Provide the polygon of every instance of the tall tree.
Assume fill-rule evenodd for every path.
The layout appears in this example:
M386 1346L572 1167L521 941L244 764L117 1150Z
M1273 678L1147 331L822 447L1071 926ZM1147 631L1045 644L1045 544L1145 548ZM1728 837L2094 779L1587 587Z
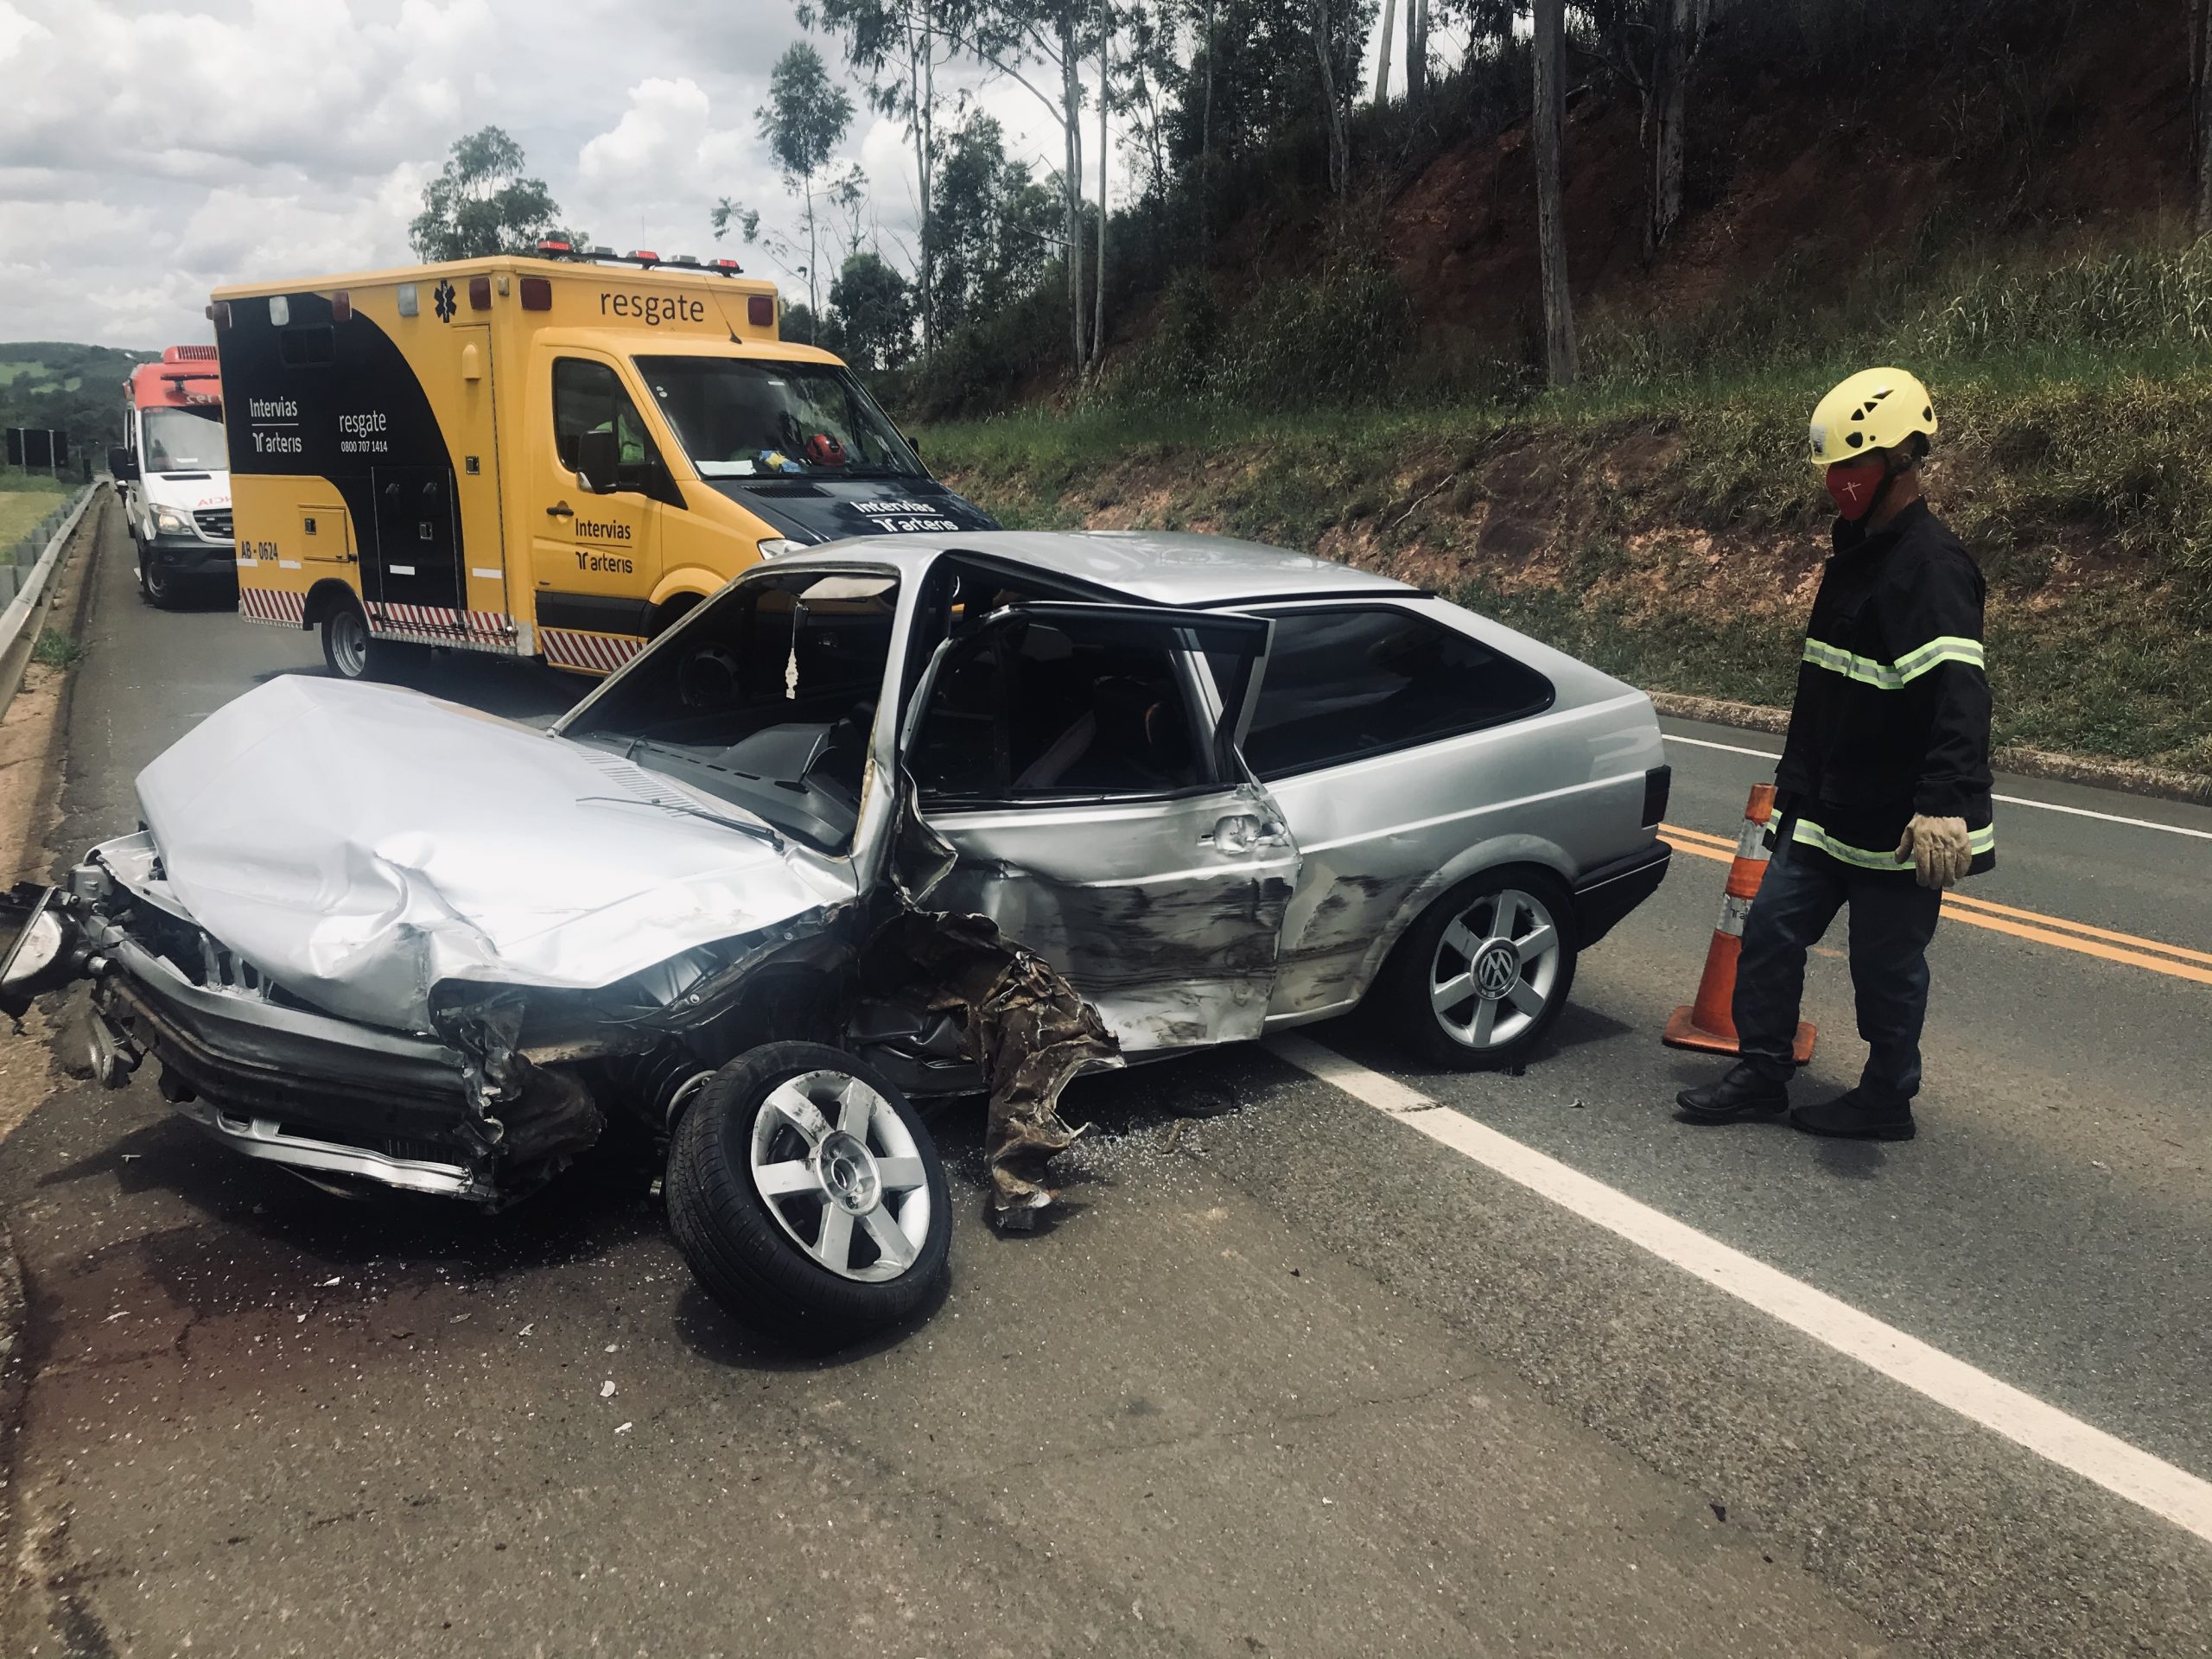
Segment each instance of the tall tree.
M1089 367L1095 372L1103 357L1105 324L1105 293L1109 219L1108 168L1110 151L1108 125L1111 99L1111 51L1115 22L1110 0L1098 0L1099 96L1098 100L1098 216L1093 323L1089 346Z
M944 0L949 35L992 70L1032 92L1060 129L1064 159L1058 175L1065 243L1072 370L1080 373L1087 361L1088 333L1084 300L1084 187L1082 116L1085 97L1080 73L1096 23L1088 0ZM1057 89L1048 92L1039 81L1056 79Z
M1374 105L1379 110L1387 105L1391 52L1394 41L1394 25L1398 0L1382 0L1382 27L1374 92Z
M442 171L424 188L422 210L410 226L410 242L420 259L441 261L535 251L537 243L555 232L559 211L543 181L524 176L525 157L519 145L499 126L487 126L454 143Z
M1349 131L1344 97L1340 93L1335 46L1338 33L1332 0L1307 0L1313 45L1319 63L1323 108L1327 133L1329 179L1332 194L1341 200L1348 194L1350 178Z
M768 102L755 113L761 134L769 146L787 192L803 200L808 257L805 267L810 320L819 315L818 245L816 180L849 129L854 110L852 100L831 79L821 56L811 45L801 41L789 48L771 71Z
M843 37L849 62L867 77L869 102L878 111L902 123L915 156L919 240L916 267L925 363L934 351L934 277L931 227L940 146L935 130L938 109L938 72L953 54L952 38L943 25L943 0L810 0L798 10L802 24L811 28L816 22Z
M999 122L972 110L949 137L939 174L939 207L931 226L938 279L936 332L940 339L1007 311L1042 282L1046 256L1052 247L1059 207L1054 193L1035 181L1027 165L1007 158Z
M1588 0L1586 7L1596 38L1613 69L1635 87L1639 98L1647 162L1643 238L1647 258L1664 247L1682 211L1687 89L1690 71L1703 44L1713 0Z
M1430 0L1408 0L1406 78L1406 99L1408 105L1418 105L1427 96L1431 10Z
M855 253L847 257L828 295L836 319L842 353L855 366L871 371L894 368L905 362L912 352L914 320L912 293L905 278L873 251Z
M1578 353L1567 265L1562 197L1565 110L1565 0L1533 0L1534 105L1531 124L1537 183L1538 233L1548 384L1556 388L1572 385L1578 374Z
M2192 12L2192 166L2194 189L2194 230L2198 236L2212 235L2212 0L2196 0Z

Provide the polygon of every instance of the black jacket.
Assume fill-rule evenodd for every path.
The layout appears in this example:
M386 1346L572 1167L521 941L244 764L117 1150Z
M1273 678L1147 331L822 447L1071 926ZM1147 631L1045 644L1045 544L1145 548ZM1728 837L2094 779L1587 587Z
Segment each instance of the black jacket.
M1809 621L1787 740L1776 778L1783 811L1797 818L1795 842L1858 868L1905 870L1893 855L1908 821L1916 814L1963 818L1969 828L1975 874L1995 864L1989 747L1991 699L1984 669L1982 575L1963 546L1923 502L1915 501L1876 534L1840 520Z

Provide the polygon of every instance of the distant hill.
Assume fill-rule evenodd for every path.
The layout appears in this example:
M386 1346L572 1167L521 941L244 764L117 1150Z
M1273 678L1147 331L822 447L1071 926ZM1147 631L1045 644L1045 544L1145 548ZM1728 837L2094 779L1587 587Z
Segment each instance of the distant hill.
M42 342L0 343L0 427L29 426L54 428L67 431L73 451L88 447L98 454L119 438L123 384L134 365L155 359L159 353L77 344Z

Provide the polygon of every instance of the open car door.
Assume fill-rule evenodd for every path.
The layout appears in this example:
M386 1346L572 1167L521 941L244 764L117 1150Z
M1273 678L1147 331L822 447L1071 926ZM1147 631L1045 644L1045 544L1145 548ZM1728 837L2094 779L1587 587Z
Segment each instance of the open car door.
M1236 747L1261 677L1273 624L1261 618L1128 606L1046 603L998 611L939 646L909 707L902 748L923 837L941 843L915 899L928 909L980 913L1066 976L1131 1053L1252 1038L1260 1034L1275 980L1279 934L1300 864L1281 812L1243 766ZM901 856L902 870L931 861Z

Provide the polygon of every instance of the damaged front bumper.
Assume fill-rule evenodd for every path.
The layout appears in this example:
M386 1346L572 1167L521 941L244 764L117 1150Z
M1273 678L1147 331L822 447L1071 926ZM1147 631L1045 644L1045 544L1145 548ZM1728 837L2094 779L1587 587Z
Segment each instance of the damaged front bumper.
M168 900L145 836L105 844L54 890L23 887L0 897L0 1012L20 1017L35 995L81 980L89 983L79 1061L104 1085L121 1088L148 1058L157 1062L162 1097L213 1135L245 1155L285 1166L326 1187L359 1182L498 1205L532 1191L599 1139L606 1121L575 1067L540 1064L518 1045L521 998L493 992L461 1007L439 1037L382 1029L318 1011L287 996ZM636 1052L648 1040L626 1033L595 1044L570 1041L569 1058L607 1058Z
M328 1177L360 1179L421 1192L489 1201L498 1195L481 1129L473 1134L467 1056L437 1041L370 1029L314 1013L279 1006L244 991L206 989L125 937L107 941L92 996L93 1065L105 1081L119 1082L147 1055L159 1060L162 1092L178 1109L241 1154Z

